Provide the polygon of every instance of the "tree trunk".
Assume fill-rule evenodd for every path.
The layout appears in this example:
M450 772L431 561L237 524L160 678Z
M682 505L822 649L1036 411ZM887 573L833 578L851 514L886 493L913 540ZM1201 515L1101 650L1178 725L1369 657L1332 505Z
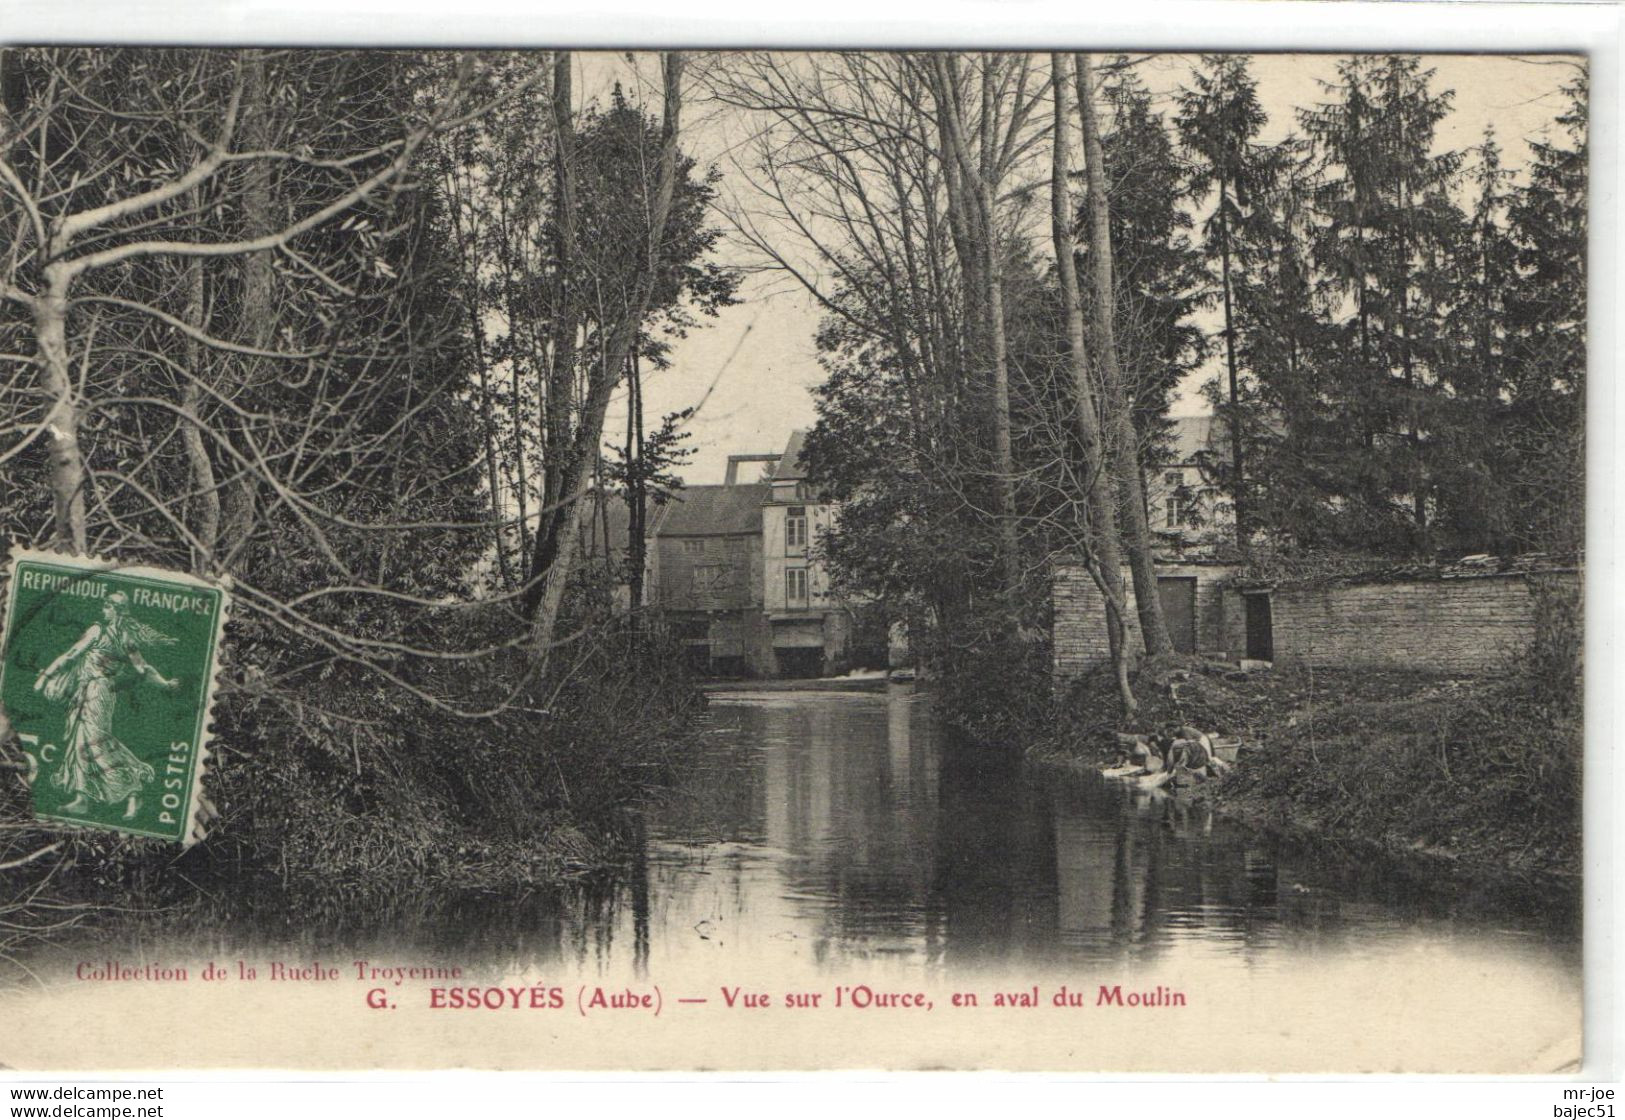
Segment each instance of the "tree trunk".
M87 550L85 493L86 473L79 438L79 406L70 367L66 335L68 281L54 265L45 267L46 291L33 302L37 352L47 397L52 401L45 421L52 438L50 475L54 501L54 546L60 550L84 554Z
M605 361L599 363L600 372L589 387L565 476L561 481L560 510L563 516L550 564L541 575L541 591L532 632L537 655L545 660L551 645L581 529L581 518L576 515L577 501L591 463L601 441L606 413L619 372L626 368L644 318L662 257L664 237L676 185L683 54L671 51L663 57L664 123L655 197L651 206L647 258L636 281L634 294L613 332L602 337L599 345L606 348Z
M627 571L630 609L635 613L643 607L645 550L645 529L647 513L647 493L644 454L643 410L640 360L634 352L629 371L628 420L628 544Z
M1120 505L1129 522L1128 546L1137 608L1147 653L1153 656L1171 651L1172 645L1161 609L1134 426L1118 360L1114 326L1115 311L1113 269L1104 158L1092 97L1093 79L1089 55L1078 54L1076 82L1084 138L1088 205L1088 227L1094 291L1098 358L1107 399L1106 416L1112 438Z
M1015 476L1011 436L1008 370L1003 305L1002 269L996 232L996 200L989 118L984 111L980 159L974 159L960 107L957 70L952 55L932 57L933 73L945 176L955 245L961 259L969 308L980 310L982 322L978 350L983 352L990 375L991 427L1003 588L1013 607L1020 583L1020 562L1015 503ZM984 79L984 102L988 99L989 84Z
M988 328L988 342L991 353L994 451L994 465L997 485L1001 565L1005 593L1014 609L1021 582L1021 570L1016 513L1015 484L1011 429L1008 361L1003 299L1003 275L990 221L985 228L985 246ZM984 184L988 199L984 204L991 213L991 188Z
M462 218L464 197L459 189L455 171L448 171L446 177L448 210L463 269L467 275L465 296L473 354L479 389L478 396L487 489L494 524L492 538L503 588L511 592L517 585L508 553L504 528L503 487L496 444L497 420L491 386L491 376L485 344L482 291L477 263L482 249L480 217L472 216L466 228Z
M1247 554L1249 537L1247 523L1249 513L1247 504L1238 371L1233 314L1228 209L1228 180L1221 176L1219 208L1222 293L1228 379L1229 408L1228 437L1231 445L1232 495L1235 537L1237 545L1244 558Z
M221 505L216 476L202 432L199 412L203 397L200 380L205 359L203 344L190 338L186 346L188 375L183 388L181 406L182 415L181 432L194 492L192 506L192 534L195 540L194 572L210 575L215 569L221 514ZM188 289L184 320L195 327L204 328L204 275L202 258L194 258L185 263Z
M495 428L498 421L494 414L489 371L487 364L479 298L475 290L470 292L470 316L480 394L480 421L483 438L487 482L493 519L496 523L493 534L493 541L504 588L511 591L517 586L510 561L505 533L502 526L503 514L501 476L498 463ZM471 289L477 289L477 282L469 284Z
M1067 85L1069 76L1066 56L1052 53L1055 98L1052 155L1051 204L1052 234L1067 335L1068 357L1075 395L1075 423L1081 446L1089 516L1089 564L1102 591L1112 662L1124 716L1132 716L1138 708L1128 678L1129 654L1124 623L1125 608L1117 525L1099 423L1095 394L1088 367L1082 306L1075 264L1071 196L1067 185L1069 164Z
M268 349L274 334L273 288L274 274L271 250L242 255L239 263L242 287L240 312L246 338L255 348ZM244 551L252 536L258 508L258 485L251 472L243 472L227 489L223 503L221 540L228 541L229 555L218 559L218 568L230 568L247 561ZM251 151L272 148L264 54L259 48L244 51L244 80L240 129L244 146ZM277 228L272 210L271 168L268 161L252 160L245 165L242 198L245 237L262 237ZM243 357L237 391L255 381L265 358Z
M551 112L554 136L554 188L555 271L551 297L553 317L546 384L541 396L542 500L534 551L530 561L527 606L533 611L543 595L540 581L559 556L566 515L573 513L574 501L566 499L574 454L571 437L571 415L575 403L576 343L579 324L575 310L572 277L576 255L576 202L575 198L572 52L560 51L554 54Z

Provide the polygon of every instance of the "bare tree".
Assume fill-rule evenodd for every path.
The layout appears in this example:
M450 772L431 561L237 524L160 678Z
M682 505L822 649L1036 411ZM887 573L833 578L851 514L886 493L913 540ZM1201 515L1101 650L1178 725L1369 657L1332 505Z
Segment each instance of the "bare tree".
M1043 93L1042 82L1034 89L1030 55L982 54L975 72L977 113L972 119L963 106L964 86L956 56L948 52L929 55L948 199L948 215L968 283L967 292L983 326L977 354L990 370L995 471L1000 517L1001 554L1007 595L1015 596L1021 582L1015 487L1016 474L1011 441L1009 361L1005 317L1004 247L999 208L1001 187L1030 142L1026 126ZM975 141L970 138L971 120L975 122Z
M790 58L758 53L717 66L709 81L715 97L751 111L763 122L740 168L758 196L736 206L732 216L741 234L771 266L800 283L830 315L832 330L871 339L895 359L913 434L906 444L916 470L950 505L988 519L996 530L995 557L1006 602L1022 581L1020 477L1014 458L1003 269L1006 257L1019 242L1027 197L1026 166L1044 136L1031 117L1048 83L1025 56L992 54L966 59L929 55L880 55L851 53ZM935 595L940 613L964 595L943 587Z
M1089 247L1096 314L1095 338L1106 401L1105 411L1122 515L1127 520L1129 554L1137 609L1147 653L1155 656L1173 649L1161 608L1156 576L1131 406L1119 363L1114 324L1115 293L1104 157L1093 99L1093 71L1088 54L1077 54L1076 84L1085 150Z
M986 439L965 439L968 426L984 424L988 391L969 370L980 327L966 311L970 298L951 229L943 158L931 109L929 68L901 55L851 52L791 58L766 51L719 59L704 74L712 98L749 113L753 131L734 164L750 189L728 211L738 236L774 272L791 278L827 313L832 335L871 340L891 356L901 386L905 433L896 449L909 472L932 483L921 492L944 505L930 516L947 520L977 505L963 481L987 474ZM962 563L950 555L924 591L939 619L946 619L964 606L970 591Z
M666 52L661 58L663 121L653 189L647 201L645 251L622 302L600 318L596 327L595 362L588 363L581 413L561 467L558 448L549 449L554 471L560 471L556 517L563 516L545 568L531 570L532 588L526 601L534 606L533 641L543 656L551 643L583 524L575 506L587 488L599 458L610 398L628 365L651 305L651 298L665 262L667 224L677 186L684 64L682 52ZM546 557L539 543L536 554L538 562Z
M1052 231L1075 401L1077 435L1083 451L1082 477L1087 496L1090 526L1082 556L1103 597L1112 661L1124 714L1131 717L1138 707L1128 677L1129 654L1119 544L1109 465L1101 434L1097 398L1086 351L1083 311L1075 264L1074 207L1068 182L1070 171L1070 112L1068 90L1072 80L1066 55L1057 53L1051 55L1054 108L1051 181Z
M459 707L414 683L400 659L481 656L523 642L523 636L471 649L377 629L361 602L443 606L444 587L461 579L460 545L436 548L444 563L413 562L410 545L434 533L449 542L492 533L493 520L472 507L437 505L475 465L456 454L426 474L406 466L407 448L459 409L461 331L443 305L444 266L432 218L411 180L427 142L540 85L541 74L519 74L492 90L469 57L421 63L409 56L284 52L32 50L6 59L13 82L0 151L0 218L13 230L7 335L33 346L14 363L35 378L6 382L7 400L26 421L0 449L0 463L18 470L41 441L49 441L50 538L58 547L171 562L190 551L196 569L233 575L240 610L341 660L356 663L429 702ZM307 92L326 82L369 90L345 115ZM113 108L111 91L144 90ZM247 563L249 543L264 555Z

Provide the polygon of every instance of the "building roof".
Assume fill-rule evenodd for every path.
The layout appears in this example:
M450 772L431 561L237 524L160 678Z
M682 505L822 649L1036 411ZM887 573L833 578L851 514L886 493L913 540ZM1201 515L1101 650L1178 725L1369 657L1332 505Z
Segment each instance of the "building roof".
M770 484L688 486L678 492L662 507L651 501L648 511L649 535L656 537L738 535L758 535L761 531L761 507L770 494ZM606 527L611 550L618 554L627 550L630 512L623 497L617 493L606 497L603 506L603 519L599 519L596 504L589 496L580 503L578 513L583 523L583 540L589 555L600 555L603 549Z
M662 509L650 509L650 522L655 536L688 536L754 534L760 533L762 524L762 506L770 497L771 487L767 484L740 484L736 485L690 485L677 492Z
M791 434L785 450L773 471L773 480L777 482L803 480L807 475L801 461L806 435L806 430L795 430Z
M1173 418L1169 438L1169 464L1195 463L1202 457L1221 460L1227 457L1229 445L1222 420L1213 414Z

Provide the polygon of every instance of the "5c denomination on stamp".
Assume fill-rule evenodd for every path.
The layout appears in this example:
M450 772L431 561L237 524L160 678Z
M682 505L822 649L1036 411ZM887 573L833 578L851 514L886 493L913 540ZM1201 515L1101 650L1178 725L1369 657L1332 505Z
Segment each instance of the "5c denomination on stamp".
M52 553L14 550L8 568L5 623L0 639L0 702L27 755L35 815L43 819L188 843L195 839L209 735L209 717L229 596L223 587L187 574Z

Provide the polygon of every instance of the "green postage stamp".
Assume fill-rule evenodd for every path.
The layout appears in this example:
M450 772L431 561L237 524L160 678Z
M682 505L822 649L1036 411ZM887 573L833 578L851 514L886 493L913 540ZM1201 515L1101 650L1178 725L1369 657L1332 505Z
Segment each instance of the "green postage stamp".
M193 840L209 736L208 721L229 595L222 587L185 574L50 553L14 550L8 569L5 622L0 648L0 702L26 754L35 815L44 819L188 843Z

